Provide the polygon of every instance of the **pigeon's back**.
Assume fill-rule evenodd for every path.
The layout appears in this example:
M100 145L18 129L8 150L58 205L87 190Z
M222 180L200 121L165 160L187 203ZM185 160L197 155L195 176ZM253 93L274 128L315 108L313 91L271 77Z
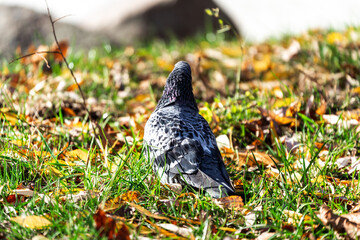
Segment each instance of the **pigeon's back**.
M219 197L225 195L233 194L234 190L229 177L227 173L214 136L206 120L199 114L192 91L191 82L191 72L190 74L190 80L185 78L189 76L187 73L190 69L187 63L180 62L180 66L186 68L178 70L176 66L174 71L170 74L162 97L156 109L147 122L145 128L144 139L147 145L149 156L153 161L153 168L164 184L179 183L189 185L196 189L202 189L209 193L214 197ZM176 77L183 78L180 83L176 81ZM181 71L185 71L185 75L178 76L184 72ZM186 99L181 97L186 95ZM183 93L184 88L187 92ZM171 81L175 79L175 83Z

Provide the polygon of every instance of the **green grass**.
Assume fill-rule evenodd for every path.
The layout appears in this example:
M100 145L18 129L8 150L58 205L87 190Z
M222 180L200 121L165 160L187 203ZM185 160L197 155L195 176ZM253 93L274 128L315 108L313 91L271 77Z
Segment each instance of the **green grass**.
M93 216L99 206L130 191L140 192L138 205L154 213L169 217L177 225L193 229L192 233L196 238L221 239L227 236L238 238L255 238L265 231L276 232L274 238L300 239L312 235L318 238L337 239L334 230L325 228L317 216L321 205L326 204L340 213L347 213L359 199L358 172L349 173L333 164L340 156L359 155L358 134L355 129L323 123L321 116L315 114L315 109L311 108L312 116L306 116L307 100L313 95L315 108L321 105L322 93L333 88L327 86L337 84L339 94L327 94L326 114L335 114L340 110L351 110L359 106L359 96L348 91L346 87L346 73L359 82L359 51L323 41L328 32L320 32L301 42L302 49L290 62L273 61L290 69L285 77L292 85L281 85L283 99L277 98L273 92L256 87L250 90L240 90L240 96L234 96L234 88L230 87L236 80L236 69L226 67L222 60L203 57L213 66L202 70L212 84L215 70L223 73L229 85L228 97L223 98L215 94L206 105L201 97L206 95L206 89L195 88L199 101L212 128L217 129L216 135L231 133L235 151L243 150L259 137L245 123L262 117L256 107L274 110L274 102L287 106L286 98L301 101L300 110L293 116L299 124L295 127L278 125L281 135L298 136L299 145L309 150L297 154L286 150L285 144L280 141L274 142L269 124L263 119L263 127L268 130L257 150L266 152L279 162L275 167L280 174L270 178L268 169L260 164L256 170L247 166L237 166L237 158L226 158L227 168L233 181L242 181L240 193L245 205L242 211L218 207L209 196L197 193L196 201L191 194L178 199L179 194L160 184L152 172L150 160L145 155L140 136L141 127L119 122L119 117L131 114L138 125L143 126L154 105L153 93L158 100L163 87L154 85L139 91L140 84L148 79L155 80L168 75L170 66L190 53L204 53L205 49L237 48L238 41L225 41L222 37L212 43L200 37L181 42L173 41L169 43L153 42L142 48L126 49L114 49L107 46L87 52L70 51L67 58L76 73L80 73L84 82L82 86L87 98L93 97L101 107L94 119L104 128L109 125L116 132L132 138L133 142L123 141L112 149L105 149L89 127L74 132L75 126L68 126L78 118L82 125L88 124L88 117L84 112L80 117L68 115L63 106L45 110L43 116L33 116L33 120L21 118L29 110L25 104L29 101L36 101L24 87L32 87L40 81L60 77L67 87L74 83L65 65L55 67L50 75L44 74L40 68L33 72L31 64L24 65L19 62L13 64L3 63L2 76L24 72L24 81L18 83L13 94L9 93L7 84L1 86L0 106L14 111L19 119L16 123L12 122L8 114L0 112L0 238L13 239L30 239L37 235L43 235L49 239L101 239L95 225ZM165 220L157 220L131 207L124 201L108 214L126 218L126 223L134 237L147 235L141 230L141 226L149 228L148 237L165 238L147 220L156 224L169 222ZM298 88L300 74L294 70L300 64L307 69L316 64L324 74L343 72L345 76L334 82L327 80L319 92L316 87L306 87L301 93ZM51 226L36 230L30 229L13 222L9 218L23 215L47 216L52 222ZM118 62L122 66L121 73L128 72L130 79L130 91L125 97L119 95L111 76L111 67ZM263 80L268 72L273 73L275 81L283 82L273 67L261 72L242 72L241 83L248 83L255 79ZM19 197L10 203L6 200L20 184L31 187L34 191L34 197ZM77 159L66 162L63 155L75 149L84 149L88 154L87 159ZM299 218L292 224L287 223L289 216L284 209L310 216L310 223ZM301 36L287 36L283 39L271 42L270 48L288 45L291 39L301 39ZM326 180L326 176L346 180L353 180L354 185L337 185ZM326 143L330 148L320 161L321 148L315 146L317 142ZM72 199L80 190L85 190L88 194L86 198L79 200ZM175 218L200 220L202 224L188 224ZM132 100L138 94L146 94L150 96L139 102ZM36 96L48 95L48 87L37 91ZM256 215L254 221L249 224L248 212ZM318 50L312 48L311 40L318 40ZM141 107L145 114L133 113L136 107ZM246 44L244 48L257 47L261 50L261 45ZM236 232L223 231L221 227L233 228ZM193 72L195 84L199 84L199 77ZM213 103L221 103L223 108ZM340 101L339 96L347 100ZM215 122L213 115L219 118ZM277 58L272 50L273 58Z

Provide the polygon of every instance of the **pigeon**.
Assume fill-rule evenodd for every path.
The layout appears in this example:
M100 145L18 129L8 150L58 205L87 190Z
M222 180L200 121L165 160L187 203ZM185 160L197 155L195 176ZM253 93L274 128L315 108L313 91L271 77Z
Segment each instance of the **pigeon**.
M176 183L189 186L196 190L208 192L213 198L218 198L234 194L234 188L231 182L217 145L215 137L208 123L199 113L193 92L192 83L191 68L187 62L181 61L176 63L173 71L169 74L164 89L163 94L154 111L146 123L144 133L144 139L146 146L146 153L153 163L153 169L159 178L162 184L172 184Z

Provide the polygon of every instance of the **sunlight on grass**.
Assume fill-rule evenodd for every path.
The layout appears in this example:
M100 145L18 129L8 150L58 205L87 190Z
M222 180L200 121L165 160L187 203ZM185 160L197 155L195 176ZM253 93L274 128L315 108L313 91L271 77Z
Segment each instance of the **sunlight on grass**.
M50 239L66 238L79 239L108 238L110 229L118 234L170 239L176 237L214 239L221 239L227 236L234 238L255 238L264 234L278 238L337 238L336 228L325 228L323 219L319 218L320 206L326 204L338 215L356 212L359 206L359 104L360 55L358 47L360 39L349 38L360 35L359 29L350 28L344 32L324 31L310 31L299 36L287 36L282 39L256 44L245 43L243 51L235 40L215 39L212 43L201 37L184 41L154 42L142 48L127 47L115 49L106 45L99 49L92 49L87 53L69 49L67 58L85 93L91 116L99 124L99 128L90 125L88 113L82 109L81 99L68 70L61 62L49 59L51 71L44 69L44 63L27 59L10 64L3 62L1 71L0 106L0 238L17 239L30 239L40 234ZM215 200L204 194L162 185L152 172L151 163L144 151L142 141L144 126L161 94L167 76L177 60L187 60L193 69L193 83L201 114L206 118L216 137L222 135L226 143L221 149L228 171L235 186L239 199ZM30 227L21 222L24 218L40 220L41 224ZM239 63L242 56L240 84L236 86ZM93 132L102 130L108 142ZM105 229L98 227L99 221L104 221Z

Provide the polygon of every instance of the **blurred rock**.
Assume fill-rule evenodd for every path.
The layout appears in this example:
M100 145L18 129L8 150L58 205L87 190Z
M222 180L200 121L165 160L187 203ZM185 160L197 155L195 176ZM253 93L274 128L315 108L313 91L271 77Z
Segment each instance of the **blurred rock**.
M0 58L6 57L9 61L14 56L16 48L20 46L23 52L32 44L36 45L45 44L52 44L54 41L53 33L48 15L36 12L25 8L19 7L4 6L0 5L0 27L1 31L0 46ZM70 41L72 46L74 42L78 46L86 48L100 44L104 41L103 37L94 32L86 31L76 26L69 24L57 22L55 24L58 40L66 39Z
M114 28L109 30L113 33L114 40L123 43L129 43L136 41L148 40L154 37L165 39L173 37L180 39L194 35L200 32L205 32L206 29L214 32L219 29L218 20L212 17L206 16L205 9L209 8L211 9L220 7L211 0L177 0L175 1L165 1L148 8L141 12L132 15L117 24ZM225 12L220 11L220 17L233 26L235 26Z
M112 15L114 24L95 30L85 29L78 26L63 22L63 20L56 22L55 26L57 35L59 41L65 39L69 40L72 47L79 49L93 47L97 46L103 43L110 43L114 45L137 43L154 38L170 39L172 37L180 39L194 35L199 32L205 32L205 29L215 31L220 28L217 19L207 16L204 10L208 8L217 8L218 6L211 0L164 0L153 5L139 6L139 10L126 18L119 16ZM6 6L0 5L0 27L2 34L0 41L0 58L6 57L9 61L14 55L16 47L21 46L23 53L29 45L52 44L54 40L51 25L47 14L36 12L22 7ZM229 19L222 10L220 13L221 19ZM57 18L53 16L54 20Z

